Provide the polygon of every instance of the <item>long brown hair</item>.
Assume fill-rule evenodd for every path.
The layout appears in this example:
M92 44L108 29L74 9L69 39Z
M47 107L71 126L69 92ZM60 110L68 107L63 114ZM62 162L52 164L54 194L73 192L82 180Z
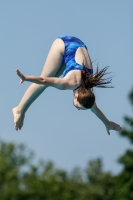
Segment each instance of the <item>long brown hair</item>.
M106 67L101 70L98 69L98 65L95 73L93 74L89 74L85 67L84 70L81 71L81 75L82 87L79 88L77 92L78 93L78 97L77 99L80 104L87 109L91 108L93 105L95 101L95 96L92 89L93 87L106 88L111 88L114 86L107 85L111 83L112 79L112 77L107 77L106 79L105 75L110 74L110 72L107 72L108 67Z

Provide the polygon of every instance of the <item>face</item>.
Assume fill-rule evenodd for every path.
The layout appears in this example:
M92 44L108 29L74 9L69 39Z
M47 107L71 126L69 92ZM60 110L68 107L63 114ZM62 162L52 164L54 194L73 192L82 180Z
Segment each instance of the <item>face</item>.
M77 100L78 94L76 92L74 95L73 105L79 110L85 110L87 109L83 107Z

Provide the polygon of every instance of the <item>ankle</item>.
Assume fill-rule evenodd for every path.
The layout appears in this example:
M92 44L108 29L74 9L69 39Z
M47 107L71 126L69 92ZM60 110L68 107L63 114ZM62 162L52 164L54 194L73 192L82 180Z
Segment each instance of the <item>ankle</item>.
M22 114L23 112L23 111L20 107L16 106L18 107L14 107L13 110L14 111L18 114Z

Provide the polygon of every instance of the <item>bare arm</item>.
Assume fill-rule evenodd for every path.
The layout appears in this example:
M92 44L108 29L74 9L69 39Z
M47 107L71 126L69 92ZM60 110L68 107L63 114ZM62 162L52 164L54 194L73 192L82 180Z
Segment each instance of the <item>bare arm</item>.
M92 112L103 122L106 127L106 129L109 135L110 135L110 131L108 130L112 130L121 131L121 129L120 125L117 124L111 121L110 122L98 107L97 108L96 102L91 109Z
M38 84L42 84L43 86L43 84L54 87L61 90L70 89L69 86L69 84L66 79L62 78L51 77L47 77L31 76L24 76L17 68L16 72L17 74L20 78L20 84L21 84L25 81L32 82Z

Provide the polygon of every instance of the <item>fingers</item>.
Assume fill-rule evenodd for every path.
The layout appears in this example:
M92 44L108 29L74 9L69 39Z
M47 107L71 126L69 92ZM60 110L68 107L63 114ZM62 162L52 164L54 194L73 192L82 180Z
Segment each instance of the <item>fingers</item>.
M18 76L21 77L22 76L21 72L17 69L15 70Z
M120 125L114 123L114 130L119 131L123 130L122 129Z
M122 129L121 126L113 122L109 122L111 123L107 126L106 125L106 129L109 136L110 134L110 130L119 131L123 130Z
M116 129L116 131L121 131L123 129L119 126L117 126Z
M21 80L20 78L20 84L24 83L23 82L22 78Z
M20 74L20 71L17 69L15 70L17 74Z
M23 74L17 69L15 70L17 74L20 78L20 84L22 84L23 83L25 78Z

